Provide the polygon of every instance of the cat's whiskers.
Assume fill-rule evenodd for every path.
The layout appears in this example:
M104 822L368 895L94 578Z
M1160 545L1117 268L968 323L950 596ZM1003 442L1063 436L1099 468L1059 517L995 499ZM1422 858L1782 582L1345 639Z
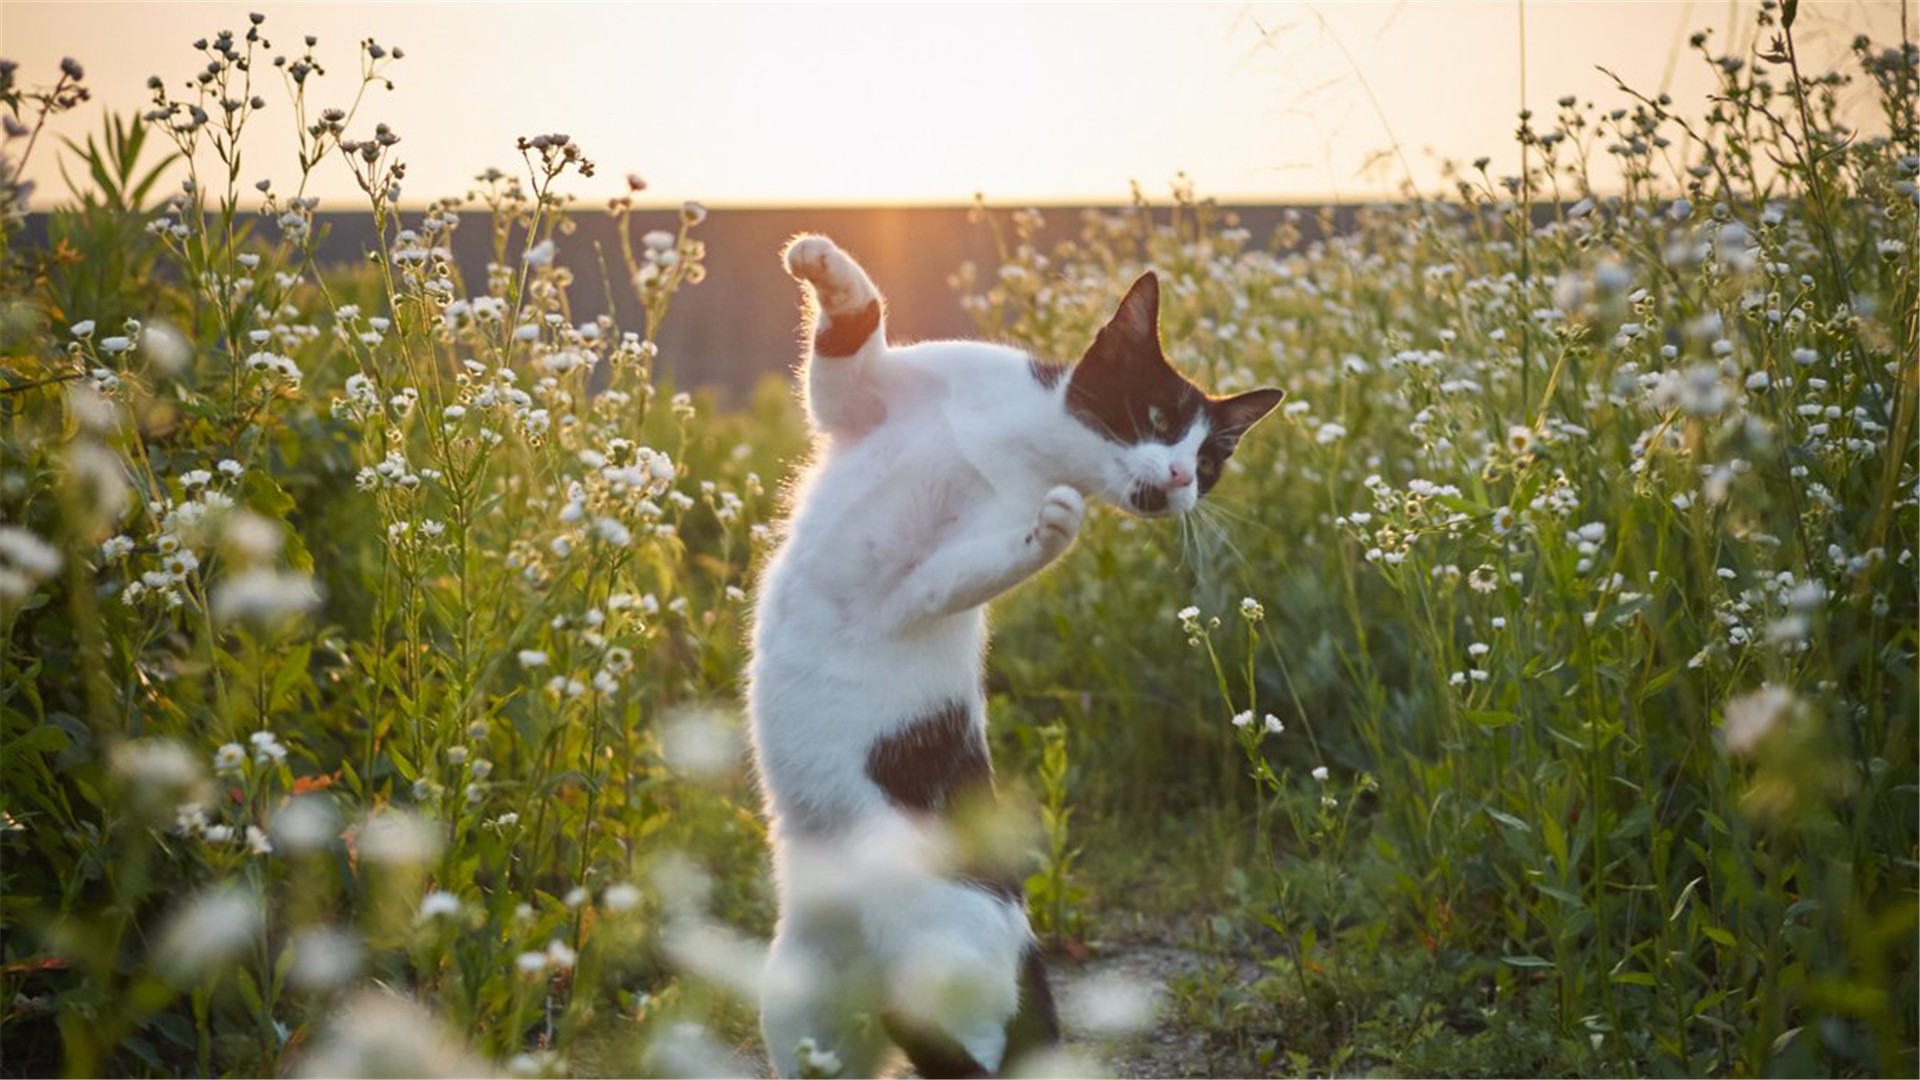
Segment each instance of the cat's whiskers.
M1277 533L1278 530L1243 513L1231 509L1225 501L1211 498L1203 500L1196 508L1216 517L1229 520L1242 527L1251 528L1270 533Z
M1220 517L1228 513L1218 507L1202 502L1195 505L1196 516L1195 525L1207 529L1216 543L1231 552L1242 567L1249 566L1250 562L1232 538L1231 532Z

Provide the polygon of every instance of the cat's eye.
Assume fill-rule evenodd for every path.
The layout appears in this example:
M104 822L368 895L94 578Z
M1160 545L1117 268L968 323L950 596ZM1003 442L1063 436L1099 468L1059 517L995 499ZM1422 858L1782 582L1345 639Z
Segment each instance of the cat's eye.
M1151 426L1155 432L1165 432L1167 423L1167 419L1163 410L1157 406L1149 406L1148 411L1148 418Z

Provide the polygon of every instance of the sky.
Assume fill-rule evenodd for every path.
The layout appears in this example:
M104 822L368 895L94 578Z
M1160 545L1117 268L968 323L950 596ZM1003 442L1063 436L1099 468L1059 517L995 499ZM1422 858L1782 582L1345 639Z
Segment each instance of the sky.
M242 3L0 0L0 55L18 61L25 84L50 84L64 55L82 62L95 100L52 123L55 135L96 131L103 112L145 109L150 74L178 87L205 62L190 42L263 11L274 51L297 52L300 35L316 33L329 74L309 89L317 105L346 104L356 88L356 42L370 36L407 54L389 70L396 88L370 92L349 134L364 137L381 121L402 135L408 203L463 192L480 169L516 166L515 136L559 130L572 136L599 166L598 178L569 187L585 197L618 194L629 171L648 179L647 202L697 198L713 206L964 203L981 191L995 204L1121 202L1134 180L1157 196L1180 171L1222 202L1361 200L1392 195L1405 177L1432 188L1440 160L1487 156L1517 172L1512 130L1521 101L1546 114L1563 93L1609 105L1623 100L1601 65L1637 88L1700 105L1711 81L1684 39L1697 28L1750 57L1756 3L1688 0L1317 3L940 4ZM1833 58L1857 32L1897 41L1903 0L1807 0L1795 31L1811 67ZM293 175L293 118L278 82L268 85L244 179ZM308 190L336 210L361 200L343 164L326 162ZM41 207L64 199L56 154L39 147L27 166Z

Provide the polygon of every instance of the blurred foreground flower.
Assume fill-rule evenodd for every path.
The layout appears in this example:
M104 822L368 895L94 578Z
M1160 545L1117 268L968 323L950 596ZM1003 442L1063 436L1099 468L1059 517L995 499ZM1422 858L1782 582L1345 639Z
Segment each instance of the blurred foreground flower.
M225 621L237 618L263 624L273 624L307 612L317 606L320 598L311 578L303 574L252 567L229 576L214 589L213 610L216 618Z
M293 958L289 973L290 980L298 988L310 991L321 991L335 989L344 985L357 975L364 960L365 951L357 935L348 930L331 926L307 927L294 935L291 946Z
M327 1031L303 1061L298 1074L305 1077L481 1077L495 1074L489 1064L473 1055L429 1010L411 999L385 992L368 992L354 997L327 1023Z
M1063 988L1062 1010L1074 1026L1096 1037L1114 1037L1143 1030L1152 1024L1162 1006L1162 991L1144 981L1119 972L1102 972Z
M191 984L241 955L253 942L263 923L258 899L239 885L228 884L216 887L191 898L178 908L162 931L154 952L155 967L178 984Z
M28 530L14 525L0 526L0 600L25 600L36 584L58 571L63 560L59 551Z
M1737 756L1749 756L1790 715L1798 700L1791 690L1777 686L1766 686L1757 691L1729 700L1724 709L1723 731L1727 753Z
M312 851L326 847L339 837L341 830L340 818L331 800L321 795L303 795L295 798L275 815L271 824L272 839L283 849L290 852Z
M125 790L140 811L156 819L171 820L177 807L185 803L201 800L208 784L200 756L177 741L157 737L127 741L115 746L110 754L110 769L113 775L126 783Z
M662 755L673 769L693 779L710 780L722 774L740 758L740 749L736 728L724 714L712 709L696 708L678 711L663 722L661 736Z
M370 816L358 831L357 844L361 856L371 862L392 865L415 865L427 862L439 854L441 843L439 834L430 824L414 813L388 807Z

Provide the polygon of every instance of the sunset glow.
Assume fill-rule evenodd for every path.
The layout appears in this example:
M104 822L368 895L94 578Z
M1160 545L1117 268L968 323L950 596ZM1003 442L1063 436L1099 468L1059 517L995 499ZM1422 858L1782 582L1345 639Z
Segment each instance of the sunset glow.
M1131 180L1156 193L1181 169L1207 194L1250 201L1375 197L1395 191L1407 173L1431 185L1439 158L1512 157L1511 121L1521 101L1520 4L706 5L259 3L7 3L0 8L0 53L20 62L26 82L46 80L66 53L85 63L96 101L60 123L62 135L94 129L101 108L131 112L147 105L146 77L192 63L191 41L261 10L278 53L312 32L335 67L319 84L318 101L351 97L354 43L369 35L408 54L392 71L396 90L371 93L355 124L390 123L406 140L409 202L460 191L486 165L512 165L515 135L567 131L602 165L598 194L615 193L628 170L643 173L662 202L697 196L717 205L953 203L983 192L996 201L1078 202L1124 200ZM1691 29L1712 29L1721 44L1750 38L1752 5L1659 2L1526 5L1527 103L1546 110L1561 93L1617 101L1604 65L1638 88L1697 98L1707 91L1703 66L1678 56ZM1831 57L1857 30L1898 37L1899 3L1805 3L1800 22L1808 55ZM42 205L64 197L54 154L39 155L30 168ZM359 198L344 170L323 167L312 190L329 201ZM277 78L263 125L289 122ZM292 161L267 158L248 166L284 178ZM1379 154L1399 141L1405 160Z

